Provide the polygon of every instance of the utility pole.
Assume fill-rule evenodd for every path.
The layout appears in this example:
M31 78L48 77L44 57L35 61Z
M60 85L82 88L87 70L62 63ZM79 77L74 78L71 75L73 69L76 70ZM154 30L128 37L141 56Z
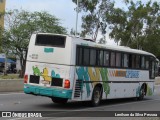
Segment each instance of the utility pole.
M79 0L77 0L76 15L76 27L75 32L75 36L77 36L77 29L78 19L79 7Z
M75 36L77 36L77 33L78 29L77 31L78 23L78 19L79 7L79 2L82 2L82 0L77 0L76 15L76 25L75 32Z

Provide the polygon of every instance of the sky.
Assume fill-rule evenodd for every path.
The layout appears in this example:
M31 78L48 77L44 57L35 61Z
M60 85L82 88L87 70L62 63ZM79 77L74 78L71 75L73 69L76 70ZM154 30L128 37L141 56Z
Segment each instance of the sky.
M15 9L22 9L27 10L31 12L36 11L46 11L60 19L61 24L65 27L70 31L71 28L75 28L76 11L75 13L74 9L76 6L73 2L72 4L72 0L6 0L6 10ZM67 3L65 2L68 1Z
M6 0L6 10L17 9L21 9L26 10L31 12L36 11L46 11L51 14L55 16L60 19L60 22L63 27L67 28L67 31L69 31L73 28L74 30L76 26L76 11L74 10L76 7L76 5L71 1L73 0ZM80 12L78 15L78 32L82 31L81 30L81 23L82 25L81 19L82 15ZM124 0L115 0L116 2L116 6L122 6L120 7L125 8L124 4L121 2ZM114 40L109 40L109 36L107 35L106 34L107 44L116 45L118 44L114 43ZM141 0L144 2L149 1L147 0ZM159 2L160 2L160 0L155 0ZM100 35L97 37L100 38Z
M60 22L63 27L67 28L67 31L69 31L69 33L72 28L75 30L76 26L76 14L75 7L76 9L76 4L73 3L72 0L6 0L6 10L17 9L23 9L31 12L36 11L46 11L60 19ZM77 31L80 32L81 30L81 23L82 25L81 19L82 15L80 12L78 15L78 22ZM109 40L109 36L107 35L106 34L107 44L116 45L113 40ZM98 40L100 37L100 35L98 35Z

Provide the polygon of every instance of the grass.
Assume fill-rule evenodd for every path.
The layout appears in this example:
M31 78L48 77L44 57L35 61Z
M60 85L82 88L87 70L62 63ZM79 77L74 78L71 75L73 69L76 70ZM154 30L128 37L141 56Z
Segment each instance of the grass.
M19 74L9 74L5 75L1 74L0 77L0 79L20 79L19 76Z

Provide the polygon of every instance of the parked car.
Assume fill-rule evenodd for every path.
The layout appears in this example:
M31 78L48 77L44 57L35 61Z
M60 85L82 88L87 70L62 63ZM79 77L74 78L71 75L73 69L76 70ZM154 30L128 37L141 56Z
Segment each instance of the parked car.
M160 76L160 65L158 68L158 76Z

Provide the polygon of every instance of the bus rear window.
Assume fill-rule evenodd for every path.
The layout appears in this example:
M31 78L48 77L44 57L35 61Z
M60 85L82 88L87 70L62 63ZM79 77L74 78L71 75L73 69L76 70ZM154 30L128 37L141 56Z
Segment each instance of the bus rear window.
M36 40L35 45L42 46L46 46L61 47L65 47L66 36L65 38L65 36L51 35L37 35L37 36Z

